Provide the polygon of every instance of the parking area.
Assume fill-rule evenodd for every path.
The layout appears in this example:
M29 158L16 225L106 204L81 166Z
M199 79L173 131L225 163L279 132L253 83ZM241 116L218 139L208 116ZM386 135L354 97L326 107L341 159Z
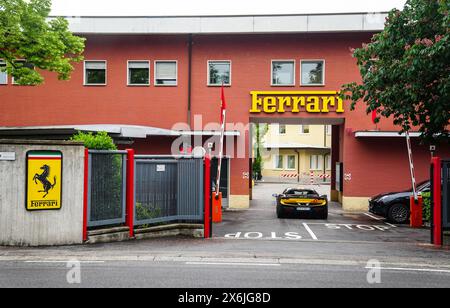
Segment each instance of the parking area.
M286 188L293 186L288 184L257 184L254 189L254 199L249 210L243 211L229 211L224 213L222 223L214 225L213 232L215 237L230 239L263 240L306 241L361 242L388 242L411 243L429 243L430 232L426 229L412 229L405 225L393 225L381 218L369 213L347 213L343 211L339 204L331 202L330 204L328 220L302 219L277 219L276 214L276 206L275 199L271 194L280 193ZM321 194L329 194L329 185L304 187L316 189Z

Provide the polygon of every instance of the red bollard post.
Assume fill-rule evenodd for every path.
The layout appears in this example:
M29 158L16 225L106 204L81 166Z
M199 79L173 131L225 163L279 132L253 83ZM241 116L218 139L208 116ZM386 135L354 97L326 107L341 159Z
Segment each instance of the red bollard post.
M132 149L127 149L127 163L126 186L127 190L126 201L126 224L129 228L129 234L130 238L134 237L134 179L134 169L135 165L134 160L135 151Z
M414 196L410 196L410 226L413 228L421 228L423 225L423 198L422 196L418 196L418 200L415 200Z
M439 246L443 246L442 229L442 208L441 191L442 191L441 184L441 159L438 157L432 157L432 164L434 165L433 184L433 199L434 203L433 212L433 241L434 245Z
M84 156L84 183L83 204L83 229L82 234L84 243L88 239L87 232L88 207L88 193L89 185L88 187L89 171L89 151L86 147L85 149Z
M204 238L210 238L211 230L211 222L210 218L211 214L210 210L211 194L211 159L209 156L205 156L204 173Z

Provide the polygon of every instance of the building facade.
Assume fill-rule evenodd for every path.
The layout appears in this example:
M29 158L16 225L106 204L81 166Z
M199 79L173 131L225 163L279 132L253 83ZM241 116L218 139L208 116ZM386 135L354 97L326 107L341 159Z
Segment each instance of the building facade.
M333 15L240 16L218 17L110 17L68 18L72 31L86 38L85 62L76 64L72 79L67 82L58 81L53 73L43 72L45 84L37 87L18 86L7 76L0 77L0 136L6 138L65 139L78 130L91 131L108 131L122 148L133 147L138 154L167 154L173 152L180 137L202 144L206 149L218 136L217 130L220 119L220 87L224 82L227 104L227 140L226 153L229 157L229 206L235 208L249 208L251 192L251 123L276 123L284 125L332 125L331 150L332 199L342 202L344 209L351 210L367 209L367 198L378 193L410 187L409 167L405 141L388 119L375 126L361 104L352 112L348 102L339 100L337 92L343 84L360 80L359 72L350 50L370 41L373 34L383 28L384 14L339 14ZM430 154L427 147L420 145L417 133L412 133L417 178L421 180L428 178ZM448 146L438 147L438 153L450 153Z
M264 181L287 182L299 182L303 184L327 182L331 179L331 137L332 125L296 125L270 124L263 139L264 154L263 158L262 175Z

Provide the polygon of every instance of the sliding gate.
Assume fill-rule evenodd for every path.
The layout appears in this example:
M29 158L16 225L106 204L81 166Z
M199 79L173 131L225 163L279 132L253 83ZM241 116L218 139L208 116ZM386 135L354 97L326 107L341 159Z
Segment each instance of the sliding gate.
M173 222L180 222L203 223L204 217L204 162L202 158L181 158L135 155L135 201L134 225L139 226Z

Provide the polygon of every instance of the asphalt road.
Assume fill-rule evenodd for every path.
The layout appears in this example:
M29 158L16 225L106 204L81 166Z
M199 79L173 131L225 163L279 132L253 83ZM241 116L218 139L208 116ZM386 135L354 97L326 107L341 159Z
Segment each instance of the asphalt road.
M337 205L332 205L328 221L293 219L278 220L275 216L274 200L270 195L282 187L266 184L261 186L250 210L242 212L225 212L223 223L214 226L214 238L208 240L177 237L128 242L64 247L20 248L0 247L0 287L170 287L193 288L205 287L246 288L313 287L450 287L450 250L438 249L428 245L429 231L424 229L414 230L406 226L394 226L377 217L363 213L344 213ZM381 278L371 285L367 278L370 271L369 278ZM74 278L81 277L81 283L69 284ZM69 261L79 261L79 273L77 264Z
M149 287L164 288L168 287L189 288L271 288L285 287L290 288L350 287L354 288L369 287L450 287L450 269L444 270L434 269L435 273L409 269L387 269L381 271L380 279L381 283L369 284L367 279L368 271L365 266L351 265L333 265L250 263L246 264L220 261L212 263L204 262L169 262L135 261L107 261L103 263L82 263L80 269L80 283L70 284L67 279L69 271L65 263L42 263L2 262L0 273L0 287L4 288L19 287L36 287L41 288L58 287Z

